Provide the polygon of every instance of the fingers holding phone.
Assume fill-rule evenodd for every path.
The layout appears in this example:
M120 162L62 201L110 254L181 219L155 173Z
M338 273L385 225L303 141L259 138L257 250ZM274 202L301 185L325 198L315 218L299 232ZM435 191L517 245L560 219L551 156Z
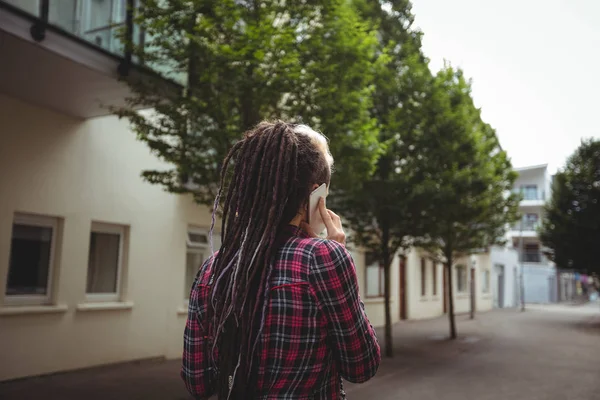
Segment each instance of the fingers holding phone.
M322 197L319 201L319 211L324 224L325 224L327 231L327 239L335 241L345 246L346 240L346 236L343 229L340 217L332 211L327 209L325 203L325 201Z

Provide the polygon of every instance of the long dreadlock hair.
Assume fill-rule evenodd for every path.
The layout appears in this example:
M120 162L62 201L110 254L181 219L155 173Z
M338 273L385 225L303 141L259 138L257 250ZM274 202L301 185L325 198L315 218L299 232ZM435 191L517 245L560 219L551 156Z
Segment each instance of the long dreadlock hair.
M295 125L278 121L274 122L263 122L244 134L243 139L234 145L225 159L221 173L221 183L215 203L215 212L222 194L227 191L222 210L222 245L213 262L210 277L211 285L208 309L209 330L213 341L212 355L218 348L218 356L214 363L217 368L217 393L219 399L252 399L255 395L257 374L256 351L264 323L273 259L278 249L277 239L280 233L307 203L312 185L330 182L332 161L325 137L304 125ZM233 174L228 166L232 160L234 164Z

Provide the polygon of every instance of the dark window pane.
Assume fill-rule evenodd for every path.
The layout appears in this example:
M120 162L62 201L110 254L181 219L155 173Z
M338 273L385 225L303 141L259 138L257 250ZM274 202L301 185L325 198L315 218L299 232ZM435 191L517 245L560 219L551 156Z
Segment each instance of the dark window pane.
M190 242L195 243L201 243L205 244L208 243L208 236L204 234L194 233L189 233L188 235Z
M87 293L117 293L117 284L119 257L120 234L92 232L90 241L87 282Z
M47 293L48 275L49 271L51 247L53 236L53 230L49 227L41 227L14 223L13 226L9 265L8 281L6 291L6 295L43 295Z

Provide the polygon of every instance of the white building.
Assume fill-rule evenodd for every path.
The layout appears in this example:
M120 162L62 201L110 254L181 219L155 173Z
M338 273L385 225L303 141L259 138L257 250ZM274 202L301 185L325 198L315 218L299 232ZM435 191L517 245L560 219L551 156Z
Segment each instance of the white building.
M519 210L523 218L513 226L508 234L513 247L518 250L519 258L519 268L523 269L525 303L548 303L566 299L572 278L570 274L558 274L555 264L548 257L548 249L544 248L538 236L537 230L543 218L544 206L551 196L551 178L546 164L515 169L519 175L514 185L514 191L522 194L522 200L519 206ZM559 276L560 283L556 281Z
M125 0L0 0L0 216L0 381L112 363L149 358L176 358L181 356L183 328L187 314L186 301L196 268L209 253L207 233L211 219L207 209L193 204L189 197L168 194L160 187L143 182L140 176L142 170L166 168L130 130L126 122L109 115L104 105L122 103L129 91L117 78L119 73L139 74L144 72L128 62L113 32L125 22ZM397 256L392 266L392 321L442 316L447 305L443 268L415 249L404 260ZM457 314L470 310L469 281L476 278L476 310L491 309L490 269L485 262L461 261L453 268ZM378 327L384 324L382 272L379 266L365 262L364 252L354 252L361 291L372 323Z

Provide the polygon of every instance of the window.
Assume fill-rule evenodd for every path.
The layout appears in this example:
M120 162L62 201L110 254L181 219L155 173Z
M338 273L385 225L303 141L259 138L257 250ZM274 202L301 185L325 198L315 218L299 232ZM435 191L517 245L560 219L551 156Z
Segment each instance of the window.
M466 266L462 265L458 265L456 266L457 286L457 291L460 292L466 292L467 290L467 271Z
M117 36L118 30L125 24L127 2L124 0L88 0L82 4L83 8L82 25L82 37L87 40L103 48L112 52L121 54L124 47Z
M434 260L434 262L432 262L432 290L433 288L432 292L434 296L437 296L437 265Z
M490 272L489 270L486 270L482 271L482 291L485 293L489 293L490 291Z
M189 300L189 295L199 269L203 264L211 255L209 236L208 230L193 227L188 229L187 236L186 269L184 298ZM215 233L214 238L215 241L214 246L218 245L219 239Z
M425 258L421 258L421 296L425 296L426 294L426 260Z
M123 245L125 234L125 228L121 226L97 223L93 223L91 232L89 249L86 292L89 300L100 301L115 301L119 300L120 292L120 284L122 271Z
M541 262L541 255L539 245L536 243L527 243L524 247L523 251L520 258L520 261L537 263Z
M528 231L532 231L537 229L538 221L538 215L534 213L528 213L524 215L523 216L523 222L522 229Z
M521 191L524 200L538 200L540 196L538 196L538 194L537 185L522 185L521 187Z
M57 231L57 219L48 217L18 214L13 219L8 277L5 294L7 303L32 303L42 304L50 301L51 287Z
M380 264L379 261L374 253L369 252L365 254L366 276L366 297L379 297L384 296L384 275L383 268Z

